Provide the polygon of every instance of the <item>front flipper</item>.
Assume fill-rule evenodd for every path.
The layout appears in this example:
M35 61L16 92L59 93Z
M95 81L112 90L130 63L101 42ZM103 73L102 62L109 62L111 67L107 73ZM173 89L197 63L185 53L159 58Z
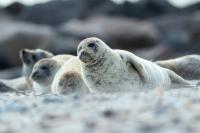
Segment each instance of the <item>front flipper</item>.
M0 93L3 92L1 93L10 92L16 92L16 90L8 86L2 82L0 80Z
M149 80L148 72L146 71L144 66L141 60L140 59L140 58L129 52L121 50L115 50L120 56L122 60L131 65L131 68L135 70L143 81L146 82Z

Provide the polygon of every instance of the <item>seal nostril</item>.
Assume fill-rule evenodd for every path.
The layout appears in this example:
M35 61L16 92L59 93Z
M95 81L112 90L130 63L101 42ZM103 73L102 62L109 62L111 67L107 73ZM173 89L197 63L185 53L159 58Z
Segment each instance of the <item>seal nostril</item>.
M34 72L32 75L33 80L34 79L37 79L39 75L39 72Z
M79 57L82 61L83 57L84 59L85 53L84 51L80 51L79 56Z
M84 51L80 54L85 55L87 53Z

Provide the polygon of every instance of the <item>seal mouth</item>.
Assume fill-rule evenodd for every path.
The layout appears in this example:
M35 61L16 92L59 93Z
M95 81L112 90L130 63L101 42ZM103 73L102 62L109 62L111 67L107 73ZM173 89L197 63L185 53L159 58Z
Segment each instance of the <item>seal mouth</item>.
M85 63L90 63L92 60L92 58L90 54L85 51L81 51L79 54L79 56L78 56L81 61Z

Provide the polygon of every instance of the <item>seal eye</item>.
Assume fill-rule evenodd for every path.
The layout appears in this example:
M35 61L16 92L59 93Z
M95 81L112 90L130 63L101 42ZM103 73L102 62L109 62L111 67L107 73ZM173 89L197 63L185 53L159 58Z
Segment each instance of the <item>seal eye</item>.
M44 70L48 70L48 67L46 66L41 66L41 69Z
M94 43L90 43L89 42L88 47L93 48L97 47L96 46L96 44Z
M33 61L37 61L37 59L36 55L32 55L32 57Z

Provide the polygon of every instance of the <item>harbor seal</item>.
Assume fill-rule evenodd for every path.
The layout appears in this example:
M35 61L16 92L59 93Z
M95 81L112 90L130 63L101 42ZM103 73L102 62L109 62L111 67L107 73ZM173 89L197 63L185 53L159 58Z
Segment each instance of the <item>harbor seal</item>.
M33 88L36 93L50 93L51 91L51 85L53 81L54 77L57 72L65 62L72 58L76 57L75 56L69 55L58 55L51 58L49 58L43 59L39 61L34 65L30 78L32 80L33 84Z
M37 61L38 61L44 58L50 58L54 56L53 54L45 50L39 49L22 49L20 52L20 58L22 62L22 65L23 75L26 79L29 85L30 86L31 86L31 82L29 78L32 71L33 67Z
M83 78L87 85L90 89L94 89L94 91L105 92L129 91L137 91L153 89L159 87L166 89L173 87L178 88L176 87L190 86L191 84L187 81L170 70L159 66L154 63L147 60L141 58L127 51L119 50L113 50L109 47L101 40L95 37L91 37L81 41L77 49L78 56L81 61L81 66L82 74Z
M166 68L167 68L173 71L179 75L186 79L193 80L199 80L200 78L200 55L187 55L185 56L173 59L157 61L155 63L160 66Z
M53 54L47 51L40 49L22 49L19 53L21 61L22 61L23 75L20 77L13 79L0 79L0 84L1 88L5 91L12 91L13 93L13 90L18 91L28 91L32 90L32 86L30 81L29 78L30 75L32 71L34 64L39 60L45 58L49 58L53 56Z
M77 57L72 59L71 59L65 63L57 73L58 74L56 74L51 87L52 91L52 93L57 94L61 94L65 95L67 94L76 93L82 95L89 93L89 90L82 78L81 73L80 61Z

